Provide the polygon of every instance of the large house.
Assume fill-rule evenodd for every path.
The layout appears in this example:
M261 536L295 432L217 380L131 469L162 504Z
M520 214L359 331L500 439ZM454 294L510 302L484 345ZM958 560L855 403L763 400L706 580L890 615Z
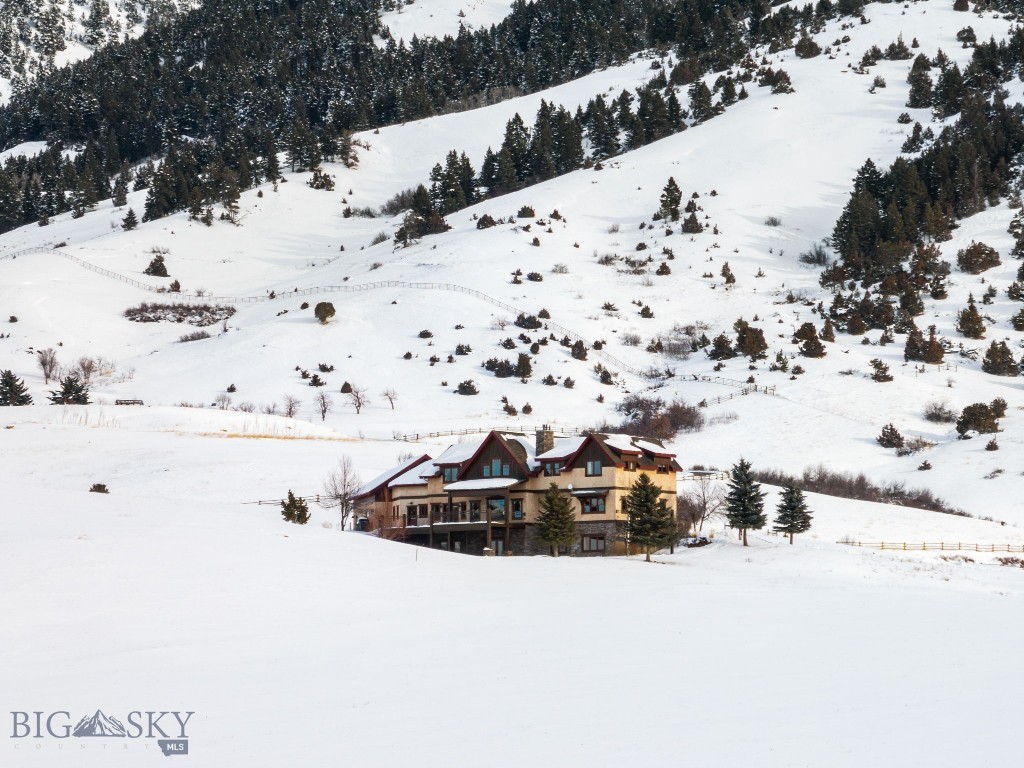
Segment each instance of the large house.
M658 440L615 434L589 434L577 437L558 437L545 426L532 437L519 433L492 431L481 440L453 445L435 459L425 455L403 463L363 486L356 495L357 514L371 519L371 528L398 535L411 543L463 553L483 554L488 547L495 554L549 554L551 548L534 534L542 496L553 482L574 501L580 537L567 553L590 555L617 554L626 551L618 524L626 519L625 499L640 473L646 473L661 490L670 509L675 509L676 477L681 468L672 453Z

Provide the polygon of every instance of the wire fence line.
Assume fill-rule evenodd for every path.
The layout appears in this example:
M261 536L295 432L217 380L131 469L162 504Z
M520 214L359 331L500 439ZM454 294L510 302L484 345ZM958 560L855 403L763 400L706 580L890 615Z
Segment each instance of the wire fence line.
M93 264L55 247L31 247L0 256L0 260L14 260L21 256L36 254L55 254L99 275L122 282L135 288L164 296L177 302L222 305L247 304L271 301L283 298L330 293L356 293L391 288L456 292L471 296L515 315L530 313L486 294L481 291L456 284L386 280L347 285L328 285L294 290L278 294L274 290L259 296L213 296L205 292L169 291L161 286L154 286ZM649 380L690 380L731 387L740 390L735 394L741 396L753 393L775 395L775 387L759 387L727 377L691 374L689 379L684 375L652 366L644 369L631 365L603 350L591 347L591 342L573 330L554 322L545 321L543 328L572 342L581 341L589 347L588 354L636 377ZM707 405L728 400L734 396L705 401Z

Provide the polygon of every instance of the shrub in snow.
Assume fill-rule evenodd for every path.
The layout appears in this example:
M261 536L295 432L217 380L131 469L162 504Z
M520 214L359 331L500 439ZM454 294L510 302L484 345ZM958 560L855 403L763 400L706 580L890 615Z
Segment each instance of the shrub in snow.
M163 255L156 254L148 266L144 271L144 274L152 276L167 277L168 273L165 263Z
M885 426L876 440L881 447L897 449L901 448L905 445L905 440L901 433L896 429L894 425L890 423Z
M972 274L976 274L1001 264L998 252L993 248L984 243L973 241L968 247L957 252L957 264L960 270Z
M335 309L332 303L328 302L319 302L314 309L314 316L319 320L321 324L327 324L330 319L335 316Z
M517 218L533 218L536 216L535 211L533 207L528 205L523 205L519 210L517 214Z
M479 391L473 380L467 380L460 383L457 388L457 393L461 395L477 395Z
M305 524L310 520L310 515L306 501L300 498L296 498L291 490L289 490L287 499L281 502L283 520L297 524Z
M109 491L106 485L102 483L93 483L89 490L90 492L108 494Z

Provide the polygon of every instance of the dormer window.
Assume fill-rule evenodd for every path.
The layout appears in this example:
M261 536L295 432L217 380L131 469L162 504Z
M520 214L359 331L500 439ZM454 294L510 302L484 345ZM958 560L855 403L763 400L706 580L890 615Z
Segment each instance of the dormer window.
M602 462L599 460L586 461L586 470L585 472L586 476L600 476L602 473Z
M457 465L452 467L443 467L443 474L444 482L448 483L457 481L458 477L458 470L459 472Z
M624 467L626 471L636 471L637 467L636 461L630 461L628 460L624 462Z
M544 462L544 474L547 476L559 476L563 467L563 462L557 461L559 462Z

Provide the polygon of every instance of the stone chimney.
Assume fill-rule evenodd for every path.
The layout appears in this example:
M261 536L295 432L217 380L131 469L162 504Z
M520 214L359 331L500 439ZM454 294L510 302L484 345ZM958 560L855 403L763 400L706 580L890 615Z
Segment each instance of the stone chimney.
M549 425L544 425L536 431L536 446L535 444L536 455L539 455L555 448L554 437L554 433Z

